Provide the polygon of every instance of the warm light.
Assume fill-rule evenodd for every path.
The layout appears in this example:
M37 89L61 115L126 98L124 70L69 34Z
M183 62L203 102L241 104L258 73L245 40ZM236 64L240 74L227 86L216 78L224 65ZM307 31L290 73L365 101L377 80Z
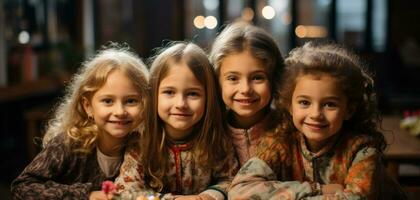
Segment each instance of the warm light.
M272 19L275 15L275 11L273 7L269 6L265 6L262 10L262 14L264 18L268 19Z
M328 34L328 32L326 28L322 26L308 26L300 25L296 27L295 32L296 36L300 38L322 38L327 36Z
M18 38L19 43L23 44L27 44L30 40L30 36L28 32L27 31L23 31L19 33Z
M209 29L213 29L217 26L217 22L218 23L216 18L213 16L208 16L204 19L204 23L205 27L207 27Z
M300 25L296 27L295 32L296 36L300 38L302 38L306 37L306 28L304 26Z
M247 7L245 7L242 12L241 16L243 20L247 21L251 21L252 20L254 16L254 12L251 8Z
M200 15L195 17L193 22L195 27L199 29L201 29L205 27L204 23L205 19L205 17Z

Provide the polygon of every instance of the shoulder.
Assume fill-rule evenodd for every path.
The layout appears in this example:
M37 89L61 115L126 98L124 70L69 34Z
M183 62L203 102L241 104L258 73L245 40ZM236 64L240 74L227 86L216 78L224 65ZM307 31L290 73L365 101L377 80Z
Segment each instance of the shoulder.
M290 150L288 150L290 145L286 143L286 138L276 134L272 133L268 133L262 137L260 142L257 148L256 157L264 161L269 165L272 166L276 163L280 163L286 161L287 157L286 157L290 152Z
M377 150L374 145L374 138L368 135L358 134L357 135L353 133L349 132L344 134L340 140L337 145L337 149L342 149L342 152L349 157L357 160L358 159L369 157L377 154Z

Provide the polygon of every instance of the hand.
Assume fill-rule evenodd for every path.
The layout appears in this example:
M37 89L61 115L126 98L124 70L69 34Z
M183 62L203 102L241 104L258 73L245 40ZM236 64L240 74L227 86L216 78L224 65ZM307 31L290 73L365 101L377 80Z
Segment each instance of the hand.
M340 191L343 191L344 189L342 185L340 184L327 184L325 185L321 185L322 194L328 195L329 194L334 194Z
M108 194L108 195L101 191L95 191L91 192L89 196L89 200L108 200L112 199L112 194Z

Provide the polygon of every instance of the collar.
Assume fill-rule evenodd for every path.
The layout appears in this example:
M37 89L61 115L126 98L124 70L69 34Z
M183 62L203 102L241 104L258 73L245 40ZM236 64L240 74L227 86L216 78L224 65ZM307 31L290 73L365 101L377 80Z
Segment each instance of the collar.
M312 160L323 156L324 155L328 154L334 148L332 148L337 141L338 139L339 134L337 134L323 147L317 152L316 153L312 152L309 150L305 140L305 138L303 134L299 132L295 133L298 134L297 138L299 141L301 151L306 160Z
M242 128L238 128L234 127L230 124L228 124L228 127L230 131L232 136L234 137L239 135L240 136L248 132L252 133L255 132L265 132L267 128L267 125L269 121L269 119L271 119L272 112L270 111L269 111L264 118L255 124L251 127L247 129Z

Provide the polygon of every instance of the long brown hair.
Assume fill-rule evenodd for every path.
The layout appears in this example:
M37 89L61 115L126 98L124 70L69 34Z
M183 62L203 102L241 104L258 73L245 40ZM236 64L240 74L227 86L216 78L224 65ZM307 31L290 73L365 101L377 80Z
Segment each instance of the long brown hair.
M154 59L151 68L150 88L151 90L151 100L148 106L145 130L140 141L141 160L145 171L145 178L150 187L158 191L162 190L164 185L163 180L165 173L169 167L169 155L167 145L169 140L164 136L163 123L158 114L157 108L159 84L167 75L170 68L179 63L185 63L205 89L205 112L202 118L193 128L192 147L196 163L205 169L211 169L212 167L222 165L225 161L229 146L228 139L225 133L225 129L222 124L222 109L219 94L218 87L216 87L216 79L213 70L205 53L202 49L193 43L181 42L177 42L172 44L168 47L160 51Z
M340 131L351 132L352 136L361 135L369 135L373 144L381 155L386 147L386 142L384 137L377 127L381 120L377 107L377 103L376 94L374 90L374 81L366 69L365 65L358 56L347 49L337 44L331 43L317 43L309 42L300 47L293 49L285 61L286 68L282 78L282 83L279 91L280 95L280 100L277 106L288 120L282 121L283 125L279 131L285 133L290 133L296 131L293 124L289 110L293 93L296 85L296 81L300 76L309 74L314 75L320 75L325 74L329 75L337 80L344 94L348 100L348 107L353 113L350 119L344 121L343 125Z

